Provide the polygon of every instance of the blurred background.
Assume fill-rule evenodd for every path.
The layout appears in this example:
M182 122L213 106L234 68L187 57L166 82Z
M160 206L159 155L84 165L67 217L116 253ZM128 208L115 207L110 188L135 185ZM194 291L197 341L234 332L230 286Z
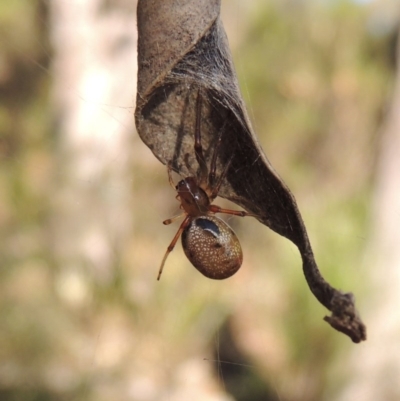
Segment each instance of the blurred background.
M176 214L179 206L165 170L136 135L133 116L136 91L136 2L131 0L15 0L0 3L0 397L1 401L105 400L168 401L284 401L400 400L400 318L398 314L400 278L400 93L397 57L400 6L397 0L280 0L222 1L222 14L246 104L259 139L272 164L295 195L310 236L321 272L335 287L355 293L358 307L368 328L368 341L356 346L321 320L327 312L311 294L302 275L300 255L291 243L250 218L228 218L244 249L244 262L240 271L228 281L214 282L198 274L185 257L179 244L169 258L160 282L155 281L161 260L179 225L163 226L161 221Z

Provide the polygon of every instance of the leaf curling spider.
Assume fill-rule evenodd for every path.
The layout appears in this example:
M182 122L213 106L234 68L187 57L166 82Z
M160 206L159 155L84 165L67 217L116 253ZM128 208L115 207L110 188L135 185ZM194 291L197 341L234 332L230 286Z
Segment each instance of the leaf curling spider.
M180 208L183 209L185 217L179 228L167 249L160 267L157 280L160 279L166 259L174 248L180 236L184 253L195 268L206 277L213 279L225 279L232 276L241 267L243 256L240 243L234 231L222 220L215 216L216 213L223 213L238 216L255 216L254 214L243 211L224 209L211 203L217 196L228 169L230 162L229 160L217 182L215 183L218 151L221 144L223 129L219 135L213 153L209 171L206 164L201 141L201 121L202 95L199 88L197 95L194 152L199 166L199 170L196 177L191 176L183 179L175 186L171 176L172 165L168 164L168 172L170 184L175 187L177 194L176 198L181 202ZM170 224L182 215L163 221L164 226Z

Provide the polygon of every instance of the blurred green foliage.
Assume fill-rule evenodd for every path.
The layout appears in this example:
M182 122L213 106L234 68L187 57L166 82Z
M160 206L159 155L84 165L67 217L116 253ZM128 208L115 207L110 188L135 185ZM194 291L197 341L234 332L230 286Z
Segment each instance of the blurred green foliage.
M371 30L372 10L366 6L347 1L317 2L260 2L246 30L243 41L236 50L239 76L250 114L263 146L272 164L288 184L295 195L310 235L320 268L327 279L336 287L350 289L361 296L367 284L362 282L362 256L368 235L368 207L372 189L375 161L378 155L379 131L394 82L394 32L379 33ZM325 313L305 288L301 270L294 271L290 267L298 264L295 257L279 246L279 264L285 272L281 274L290 288L291 300L289 308L284 315L283 330L287 338L292 362L285 374L297 377L312 372L308 380L310 392L300 395L288 391L289 399L328 399L329 369L344 351L336 334L327 330L316 317Z
M102 399L94 389L106 372L92 378L66 345L72 341L76 347L87 337L94 342L106 319L111 316L138 341L149 341L149 350L156 342L155 323L167 327L165 332L177 347L164 353L171 365L197 347L210 347L216 329L229 317L238 324L248 311L242 304L248 303L275 328L286 348L279 364L260 363L254 353L248 357L260 369L254 380L259 383L258 373L265 379L268 394L275 394L274 386L282 386L301 376L309 386L299 395L296 389L281 389L281 394L293 400L328 400L333 381L339 378L338 355L344 352L343 340L320 320L324 313L306 287L297 252L284 240L276 237L254 222L232 222L244 242L251 278L244 276L245 284L233 281L230 290L223 292L212 286L193 285L177 263L170 268L177 271L170 281L164 276L164 287L157 287L152 302L127 302L129 274L153 279L154 262L161 258L169 237L154 240L154 231L147 224L154 210L138 212L133 242L142 253L121 255L122 263L138 268L132 273L128 268L118 270L112 289L97 289L96 304L79 311L64 305L58 294L55 273L60 269L52 254L48 221L49 203L56 178L53 171L57 136L49 95L53 77L49 70L52 50L49 45L48 3L40 0L15 0L0 3L0 358L0 396L2 400ZM233 50L241 84L250 115L263 146L273 165L296 195L323 273L334 285L358 292L364 291L359 279L361 258L368 232L368 210L372 187L379 129L390 95L394 76L392 31L376 32L371 29L371 8L348 1L257 2L247 12L239 42ZM143 181L138 181L135 191L136 203L144 205L156 192L160 198L169 197L165 207L176 205L170 189L149 189L150 182L167 186L166 178L158 183L153 179L161 172L142 164L139 157L134 166L143 172ZM265 288L272 279L277 279L278 294L284 294L286 300L276 311L265 303ZM49 371L55 366L62 382L57 393L49 382ZM75 377L63 371L63 365L72 367ZM114 374L119 378L124 377L120 366ZM94 361L85 357L86 368ZM169 312L161 317L160 306ZM265 273L265 260L271 272Z

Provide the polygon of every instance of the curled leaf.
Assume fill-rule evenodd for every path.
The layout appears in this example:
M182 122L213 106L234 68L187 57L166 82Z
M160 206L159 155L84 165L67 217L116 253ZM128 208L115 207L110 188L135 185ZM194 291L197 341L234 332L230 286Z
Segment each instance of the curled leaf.
M217 162L217 176L222 174L229 165L218 195L230 200L257 216L258 220L279 234L289 239L298 247L302 257L304 274L311 290L316 297L333 314L325 319L333 328L346 334L356 343L366 339L366 329L355 308L353 296L336 290L323 279L316 264L306 230L293 195L275 172L260 146L251 125L241 96L226 37L220 18L220 0L139 0L138 6L139 54L138 89L135 115L137 130L142 140L162 163L171 165L174 170L184 176L195 176L198 168L194 152L194 137L197 93L201 91L203 102L201 120L202 143L207 163L209 164L217 141L221 137Z

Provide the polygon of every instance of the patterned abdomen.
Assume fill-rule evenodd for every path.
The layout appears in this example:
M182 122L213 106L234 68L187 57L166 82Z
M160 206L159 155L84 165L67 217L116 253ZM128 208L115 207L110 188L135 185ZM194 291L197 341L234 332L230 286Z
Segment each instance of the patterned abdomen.
M243 259L242 250L238 239L232 229L224 222L220 219L214 216L202 216L193 219L185 229L182 234L182 246L187 257L197 270L207 277L213 279L224 279L230 277L240 268Z

